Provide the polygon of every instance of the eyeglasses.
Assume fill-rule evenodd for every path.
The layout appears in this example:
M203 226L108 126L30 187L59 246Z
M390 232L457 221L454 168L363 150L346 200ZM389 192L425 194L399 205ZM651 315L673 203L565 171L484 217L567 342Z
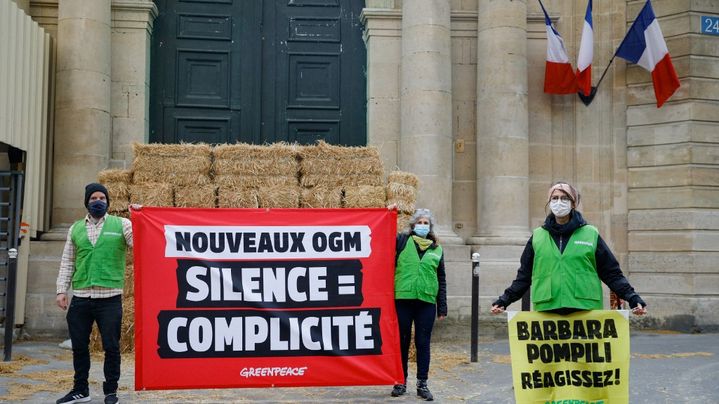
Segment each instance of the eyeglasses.
M566 196L559 196L555 195L550 198L551 201L556 201L560 200L563 202L570 202L572 201L571 198L570 198Z

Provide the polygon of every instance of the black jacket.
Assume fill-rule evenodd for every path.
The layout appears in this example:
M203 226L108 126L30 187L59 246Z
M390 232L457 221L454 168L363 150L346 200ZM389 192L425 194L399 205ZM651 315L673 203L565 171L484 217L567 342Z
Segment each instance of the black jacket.
M603 239L599 235L595 255L598 276L606 285L622 299L628 301L632 309L639 304L646 305L624 276L615 257ZM520 266L515 280L493 304L504 308L521 298L531 285L534 255L532 243L532 237L530 237L520 259ZM550 213L547 217L542 227L549 232L562 253L569 239L575 230L587 224L579 211L573 210L571 220L563 226L557 223L554 215Z
M446 275L444 263L444 254L443 252L437 270L437 274L439 285L437 300L437 316L446 316L448 310L447 306ZM400 253L402 252L412 234L404 233L397 234L396 243L395 268ZM426 251L422 251L417 245L417 251L421 259ZM437 244L433 242L431 248L436 248Z

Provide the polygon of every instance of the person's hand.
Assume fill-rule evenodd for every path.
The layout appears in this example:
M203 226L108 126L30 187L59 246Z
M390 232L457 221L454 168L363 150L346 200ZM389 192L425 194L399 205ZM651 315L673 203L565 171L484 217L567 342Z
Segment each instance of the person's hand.
M438 320L442 321L443 320L446 318L446 315L440 315L439 317L438 315Z
M67 294L63 293L59 293L56 297L56 303L62 310L66 310L68 306L68 301Z
M647 311L646 307L645 307L640 304L637 305L637 306L632 309L632 313L639 316L645 315L647 312Z
M143 205L134 203L129 205L130 210L140 211L142 208L142 206Z
M504 312L505 312L505 308L497 305L493 305L490 311L491 311L492 314L500 314Z
M392 210L397 210L397 204L395 203L393 203L389 205L388 204L387 209L391 211Z

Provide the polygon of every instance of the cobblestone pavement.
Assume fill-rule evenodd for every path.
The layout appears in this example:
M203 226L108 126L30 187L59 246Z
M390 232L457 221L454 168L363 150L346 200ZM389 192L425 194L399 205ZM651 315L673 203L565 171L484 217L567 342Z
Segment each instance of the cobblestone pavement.
M719 372L719 334L681 334L642 332L633 331L631 342L630 398L632 403L656 403L719 402L719 383L715 380ZM450 340L435 338L432 347L433 351L429 385L438 402L513 403L510 360L507 339L480 338L478 362L469 362L469 343L457 338ZM134 391L134 358L128 354L124 359L119 395L121 402L153 403L290 402L419 402L414 392L414 370L410 364L409 394L399 398L389 397L391 386L307 388L235 389L149 391ZM0 363L0 402L15 402L50 403L66 393L72 385L71 351L59 348L59 341L28 341L16 343L13 347L13 362ZM91 394L94 402L102 402L102 355L94 357L91 373Z

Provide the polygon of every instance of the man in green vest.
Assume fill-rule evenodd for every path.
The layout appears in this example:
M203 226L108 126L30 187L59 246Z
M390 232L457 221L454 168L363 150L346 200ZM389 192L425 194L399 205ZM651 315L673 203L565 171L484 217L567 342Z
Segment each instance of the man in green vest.
M67 319L73 354L74 386L68 394L57 400L57 403L77 403L90 401L88 378L90 366L89 339L93 324L97 323L105 353L103 390L105 403L114 404L118 402L117 391L120 374L120 334L122 319L122 295L124 283L125 259L126 250L133 245L131 222L127 219L107 214L110 201L107 189L99 183L90 183L85 188L84 204L89 213L70 227L63 253L57 283L56 303L62 309L67 311ZM73 296L68 308L68 291L72 286Z

